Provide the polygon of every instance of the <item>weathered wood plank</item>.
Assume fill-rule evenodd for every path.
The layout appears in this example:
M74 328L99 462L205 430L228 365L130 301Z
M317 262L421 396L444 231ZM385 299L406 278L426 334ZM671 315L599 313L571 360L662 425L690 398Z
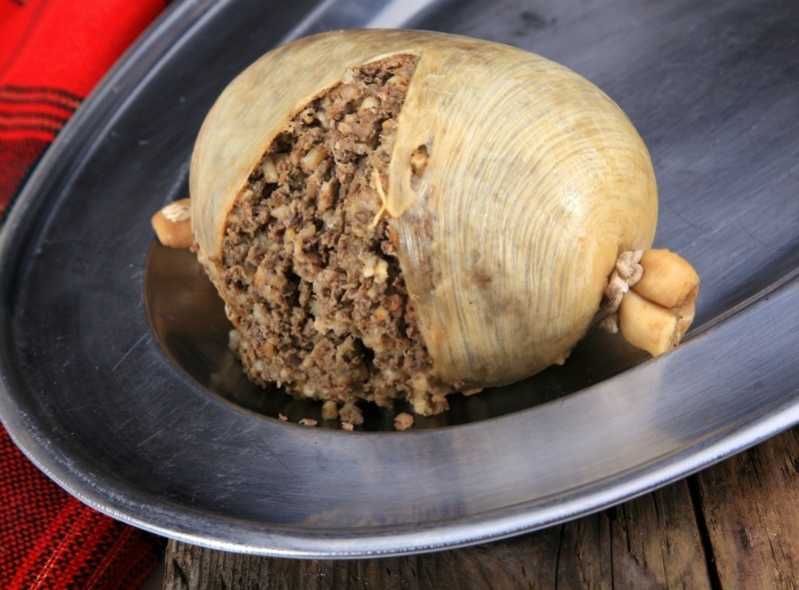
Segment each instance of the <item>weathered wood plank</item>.
M260 590L295 589L324 590L336 588L403 590L454 588L558 590L562 589L661 588L711 588L687 484L680 482L665 489L630 502L619 508L519 538L458 550L419 556L351 561L300 561L242 556L203 549L171 541L166 554L165 590L194 590L225 589Z
M613 558L613 585L614 589L627 588L711 588L709 574L687 483L682 481L664 489L619 506L613 512L612 538Z
M699 474L699 494L720 582L723 589L750 588L799 588L799 429L794 429L738 456L732 458Z
M634 589L661 588L673 588L710 589L711 585L699 531L697 527L687 483L683 481L592 517L582 519L565 525L558 570L558 588Z
M612 551L610 529L611 523L607 511L562 525L559 549L554 568L556 574L554 578L558 582L553 586L559 590L612 590Z

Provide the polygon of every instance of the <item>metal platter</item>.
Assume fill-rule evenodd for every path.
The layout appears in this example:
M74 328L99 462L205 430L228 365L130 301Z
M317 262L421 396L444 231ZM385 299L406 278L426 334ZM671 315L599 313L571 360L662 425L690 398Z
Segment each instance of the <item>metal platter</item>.
M420 552L470 544L522 533L607 507L691 473L799 422L799 4L785 0L733 1L724 3L556 0L473 2L331 0L286 2L187 0L176 3L131 49L60 134L28 182L4 228L0 259L0 417L15 441L40 468L72 494L109 515L160 534L223 549L293 557L349 557ZM153 245L148 216L163 203L185 194L189 152L202 118L218 93L235 74L268 49L291 38L325 29L363 26L404 27L442 30L512 43L566 64L598 84L626 110L651 149L660 186L661 214L657 244L677 250L695 263L704 280L696 327L685 345L664 359L646 362L614 340L590 337L565 366L513 386L454 401L453 411L404 433L385 432L389 417L372 411L365 432L350 433L285 424L273 418L279 410L297 419L317 409L249 386L223 344L227 328L218 300L189 254Z

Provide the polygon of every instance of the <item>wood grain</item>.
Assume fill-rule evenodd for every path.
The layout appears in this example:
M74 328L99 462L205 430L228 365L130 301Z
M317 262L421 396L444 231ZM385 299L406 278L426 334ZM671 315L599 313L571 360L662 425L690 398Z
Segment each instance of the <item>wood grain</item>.
M610 513L615 515L612 528L613 568L613 588L712 588L687 482L683 481L620 506Z
M799 587L799 430L795 429L709 469L698 475L699 500L706 523L711 545L712 555L722 588L792 589Z
M262 590L293 589L324 590L338 588L402 590L454 588L507 589L587 589L711 588L687 483L679 483L632 501L619 508L515 539L453 551L410 557L348 561L298 561L237 555L204 549L173 541L168 544L164 590L199 590L222 589Z

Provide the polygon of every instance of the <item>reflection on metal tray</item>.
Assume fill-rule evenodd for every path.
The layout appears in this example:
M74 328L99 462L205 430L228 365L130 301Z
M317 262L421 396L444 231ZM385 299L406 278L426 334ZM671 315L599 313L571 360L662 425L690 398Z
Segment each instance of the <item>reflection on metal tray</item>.
M5 227L0 255L2 326L0 333L0 416L16 442L52 478L89 504L135 525L200 544L276 555L346 557L439 549L511 535L584 514L647 491L740 450L799 421L799 364L792 361L799 346L799 100L797 47L799 4L779 0L645 3L636 0L459 2L295 1L276 9L257 0L226 2L187 0L175 4L130 52L68 124L32 176ZM422 421L414 431L349 433L284 424L270 417L281 411L297 419L312 410L278 393L266 394L248 385L225 346L227 327L218 299L189 254L150 245L149 212L185 193L188 159L201 119L218 93L237 72L275 44L314 31L353 26L402 26L449 31L512 43L566 64L595 82L623 107L646 140L653 157L662 199L657 244L678 250L694 263L704 279L695 332L686 344L667 358L645 362L629 350L595 335L580 346L567 364L522 383L454 401L452 413ZM376 411L369 418L369 430L385 430L388 418Z

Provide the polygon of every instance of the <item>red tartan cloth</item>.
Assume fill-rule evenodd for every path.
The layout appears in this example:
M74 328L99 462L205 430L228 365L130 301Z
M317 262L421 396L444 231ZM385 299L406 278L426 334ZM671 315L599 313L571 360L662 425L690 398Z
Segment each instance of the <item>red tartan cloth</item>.
M164 7L165 0L0 0L0 216L7 207L28 171L91 89L115 60ZM157 563L160 542L154 537L103 516L66 494L28 462L0 427L0 589L138 589Z

